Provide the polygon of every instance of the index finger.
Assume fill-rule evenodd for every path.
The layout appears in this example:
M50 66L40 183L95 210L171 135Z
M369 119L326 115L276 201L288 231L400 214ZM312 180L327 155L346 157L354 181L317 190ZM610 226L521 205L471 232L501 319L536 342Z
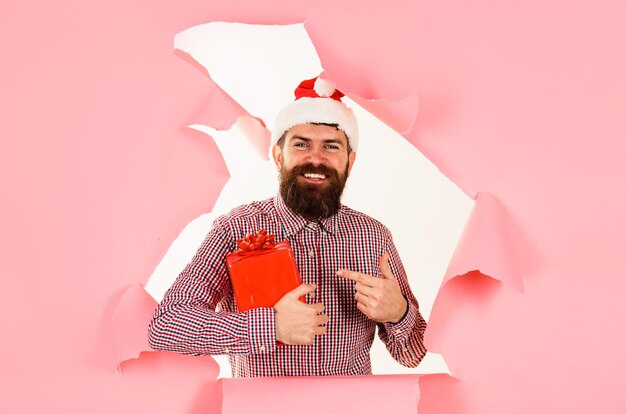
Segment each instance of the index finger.
M369 275L354 271L350 271L345 269L340 270L335 273L340 276L368 286L372 286L373 281L378 278Z

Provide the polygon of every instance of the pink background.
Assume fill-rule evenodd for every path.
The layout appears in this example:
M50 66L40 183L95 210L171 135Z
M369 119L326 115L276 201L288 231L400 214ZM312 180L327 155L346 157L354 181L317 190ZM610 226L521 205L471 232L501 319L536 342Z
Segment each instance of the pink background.
M400 99L416 91L420 100L420 114L408 139L469 193L492 193L506 213L524 292L476 274L452 280L440 294L430 321L446 328L437 342L457 380L438 375L420 379L420 413L624 412L626 326L624 236L626 231L623 157L625 153L626 56L623 51L625 5L616 1L577 2L554 0L516 2L448 0L384 3L377 1L250 1L226 2L190 0L33 3L3 0L0 9L0 90L2 274L4 289L1 311L2 412L87 412L196 413L217 411L221 396L212 359L149 353L126 363L118 374L110 332L113 307L129 286L145 281L183 225L208 210L228 175L214 143L183 127L194 122L228 126L241 111L203 75L173 53L173 36L195 24L221 20L263 24L304 22L331 80L365 98ZM368 407L368 400L346 386L344 398L354 398L355 410Z

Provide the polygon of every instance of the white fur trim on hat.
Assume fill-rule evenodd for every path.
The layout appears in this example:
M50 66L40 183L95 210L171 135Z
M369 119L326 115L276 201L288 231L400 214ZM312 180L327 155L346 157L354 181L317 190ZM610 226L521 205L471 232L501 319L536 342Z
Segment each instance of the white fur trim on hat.
M320 123L337 124L339 129L343 131L348 138L351 149L356 152L359 140L357 121L351 109L342 102L329 98L312 98L304 97L294 101L282 109L279 113L276 119L272 130L271 143L275 145L282 135L292 127L300 124L313 123Z

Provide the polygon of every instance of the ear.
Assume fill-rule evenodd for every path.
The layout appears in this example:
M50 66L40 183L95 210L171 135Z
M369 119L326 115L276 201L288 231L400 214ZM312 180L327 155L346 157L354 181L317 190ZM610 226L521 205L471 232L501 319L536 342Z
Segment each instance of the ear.
M356 157L356 153L355 151L351 151L349 154L348 163L348 176L349 176L353 165Z
M274 144L272 148L272 156L276 166L278 172L279 171L280 172L281 159L282 155L282 151L280 147L276 144Z

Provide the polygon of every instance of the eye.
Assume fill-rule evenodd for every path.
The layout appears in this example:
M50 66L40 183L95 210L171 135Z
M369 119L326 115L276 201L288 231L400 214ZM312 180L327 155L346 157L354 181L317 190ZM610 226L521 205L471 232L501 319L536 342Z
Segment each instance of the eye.
M327 144L323 147L326 149L331 150L338 150L341 148L336 144Z
M305 148L309 145L306 143L301 141L299 142L294 143L294 147L303 148Z

